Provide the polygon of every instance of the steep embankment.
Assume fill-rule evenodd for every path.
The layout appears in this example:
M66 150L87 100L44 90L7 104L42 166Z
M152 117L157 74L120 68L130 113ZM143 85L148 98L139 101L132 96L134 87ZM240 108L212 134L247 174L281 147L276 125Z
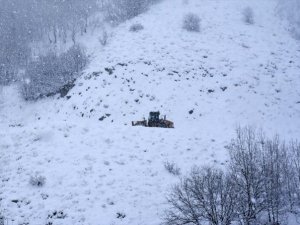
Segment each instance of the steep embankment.
M16 224L25 223L40 225L50 221L54 224L89 224L93 225L122 224L134 225L143 224L159 224L164 206L166 190L179 179L171 175L164 169L164 161L175 162L185 174L193 164L207 164L224 165L227 155L225 147L233 136L235 126L248 124L262 127L270 134L278 133L285 138L295 138L300 136L300 46L287 32L284 25L275 14L275 1L270 0L244 1L205 1L190 0L188 4L183 4L181 0L166 0L146 13L115 28L107 46L101 47L95 36L84 42L93 53L92 63L66 99L46 99L36 103L22 103L11 89L4 90L6 100L1 103L0 117L1 183L0 195L5 215ZM175 123L175 129L153 129L131 126L131 121L145 118L150 110L159 110ZM182 30L182 19L186 12L194 12L202 18L201 33L189 33ZM243 24L241 12L249 3L255 14L255 25ZM40 188L30 186L29 179L37 173L47 178L45 186ZM144 30L134 33L128 31L132 23L142 23ZM62 210L65 216L51 216L55 210Z

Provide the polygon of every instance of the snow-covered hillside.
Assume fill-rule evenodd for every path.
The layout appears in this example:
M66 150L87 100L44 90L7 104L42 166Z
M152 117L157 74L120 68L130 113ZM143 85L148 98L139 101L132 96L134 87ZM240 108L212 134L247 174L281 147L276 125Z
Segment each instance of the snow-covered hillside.
M113 29L108 45L104 47L99 43L97 33L84 42L92 56L90 65L66 98L50 98L31 103L21 101L14 87L3 88L0 113L0 188L1 209L11 224L41 225L45 224L82 225L159 225L165 206L165 195L171 185L178 181L178 177L172 175L165 170L164 162L174 162L179 166L183 175L194 165L214 164L220 167L226 163L227 153L225 147L234 135L234 128L239 125L251 125L263 128L270 135L277 133L287 140L300 137L300 44L289 35L285 25L276 14L276 0L226 0L188 0L165 0L144 14ZM157 109L175 123L175 129L157 129L131 126L131 120L139 120ZM201 19L201 33L192 33L182 30L183 15L190 12L198 14ZM246 26L242 19L242 10L248 6L253 7L255 24ZM42 187L34 187L29 184L30 177L36 174L46 177L46 184ZM129 32L129 27L135 23L141 23L145 28L139 32ZM53 215L55 211L63 211L63 216Z

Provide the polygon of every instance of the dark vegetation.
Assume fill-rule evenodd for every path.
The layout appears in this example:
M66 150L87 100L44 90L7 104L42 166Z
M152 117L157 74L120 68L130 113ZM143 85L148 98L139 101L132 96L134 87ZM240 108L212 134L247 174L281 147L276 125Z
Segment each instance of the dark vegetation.
M26 72L25 71L24 81L21 88L22 96L27 100L35 100L42 97L56 95L54 94L58 93L63 97L67 94L69 89L73 87L74 80L78 77L83 68L87 65L88 59L83 48L78 45L75 45L65 53L58 56L53 51L44 56L41 56L39 59L28 64Z
M102 8L105 10L106 20L113 24L117 24L121 22L132 18L144 12L148 9L150 5L160 1L161 0L107 0L102 0Z
M86 56L83 49L78 47L78 37L90 32L99 27L104 27L103 22L108 21L112 24L117 24L123 21L134 17L148 9L150 5L159 0L88 0L54 1L26 0L22 1L16 0L0 0L0 85L9 85L15 82L19 82L21 87L21 92L25 100L31 100L46 96L50 96L56 93L60 93L60 89L66 89L76 78L87 63ZM99 40L103 46L107 44L109 36L105 30ZM65 49L71 42L74 46L69 50L62 52L57 49ZM73 63L80 63L76 68Z

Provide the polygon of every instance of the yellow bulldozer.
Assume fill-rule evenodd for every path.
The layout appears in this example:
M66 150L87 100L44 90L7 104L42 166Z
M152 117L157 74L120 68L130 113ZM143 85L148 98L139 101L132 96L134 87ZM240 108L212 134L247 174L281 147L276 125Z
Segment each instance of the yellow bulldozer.
M132 126L140 126L151 127L168 128L174 128L174 124L173 122L166 119L166 116L165 116L162 118L160 118L160 113L159 111L157 112L151 112L150 111L148 120L145 119L141 121L132 121Z

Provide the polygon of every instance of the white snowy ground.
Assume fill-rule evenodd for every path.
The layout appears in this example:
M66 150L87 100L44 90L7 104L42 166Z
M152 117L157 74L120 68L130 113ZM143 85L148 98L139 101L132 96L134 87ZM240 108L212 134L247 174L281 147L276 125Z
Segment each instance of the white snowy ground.
M184 174L194 165L214 164L220 166L226 163L227 152L224 147L234 136L234 130L237 125L251 125L263 128L270 135L277 133L287 140L300 137L300 43L290 37L285 25L275 14L276 3L272 0L257 0L253 1L239 0L189 0L187 5L181 0L166 0L144 14L115 28L107 46L101 47L96 34L84 43L93 54L91 64L69 95L70 99L49 98L35 103L22 102L13 87L3 89L0 113L0 187L1 209L11 224L43 225L47 223L55 225L159 225L165 207L165 195L171 185L177 182L178 178L168 173L164 167L164 161L175 162ZM131 126L131 121L141 119L153 110L159 110L175 123L175 129L154 129ZM202 18L201 33L189 33L181 29L183 17L187 12L194 12ZM242 20L241 11L250 4L255 15L255 25L245 25ZM36 174L46 177L45 187L34 187L29 184L30 177ZM132 23L142 23L145 29L137 33L128 32ZM55 211L63 211L65 218L47 218ZM118 213L125 214L126 218L117 218Z

